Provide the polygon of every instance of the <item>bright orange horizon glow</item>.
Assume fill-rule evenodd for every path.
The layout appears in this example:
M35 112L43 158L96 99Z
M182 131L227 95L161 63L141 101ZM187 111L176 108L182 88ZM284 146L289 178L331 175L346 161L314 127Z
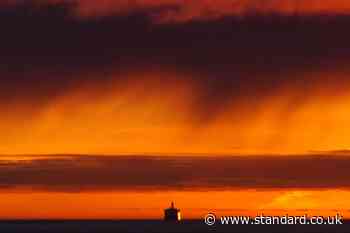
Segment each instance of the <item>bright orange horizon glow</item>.
M310 216L335 216L338 212L345 218L350 218L350 203L348 199L350 192L345 190L329 190L323 191L311 190L280 190L258 191L253 190L197 192L192 191L182 192L173 191L167 192L118 192L66 193L44 192L30 192L14 190L8 192L0 191L0 204L2 208L0 219L163 219L163 209L168 207L170 202L174 200L176 207L180 208L184 219L200 219L209 212L213 212L219 215L244 215L255 216L259 214L274 216L285 214L299 216L306 214Z

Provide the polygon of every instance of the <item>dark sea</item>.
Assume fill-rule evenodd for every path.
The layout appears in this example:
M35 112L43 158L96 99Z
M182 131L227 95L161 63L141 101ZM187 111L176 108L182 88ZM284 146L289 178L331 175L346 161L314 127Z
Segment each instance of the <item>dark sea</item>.
M45 221L0 221L0 233L15 233L19 232L32 233L112 233L144 233L209 233L213 232L224 233L234 232L241 233L253 233L257 232L276 233L286 233L290 232L305 233L350 233L350 221L345 221L343 225L223 225L217 224L213 226L208 226L201 220L183 221L179 223L175 223L152 220L132 220L112 221L108 220L104 221L98 220L100 221L64 221L60 220L52 221Z

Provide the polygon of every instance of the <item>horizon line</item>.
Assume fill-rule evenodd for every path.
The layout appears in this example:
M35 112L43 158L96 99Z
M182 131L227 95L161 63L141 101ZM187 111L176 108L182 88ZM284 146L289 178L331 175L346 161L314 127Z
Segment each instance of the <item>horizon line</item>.
M268 157L281 156L317 156L321 155L350 156L350 149L340 149L338 150L311 150L303 152L279 152L281 153L273 152L215 152L211 153L191 152L131 152L109 153L78 153L64 152L42 153L8 153L0 153L0 158L4 156L6 157L19 156L32 156L36 157L53 156L63 157L64 156L125 156L123 157L134 156L156 157L160 156L173 157L181 156L186 157L198 156L199 157L206 157L217 156L222 157L231 156L235 157L246 156L264 156Z

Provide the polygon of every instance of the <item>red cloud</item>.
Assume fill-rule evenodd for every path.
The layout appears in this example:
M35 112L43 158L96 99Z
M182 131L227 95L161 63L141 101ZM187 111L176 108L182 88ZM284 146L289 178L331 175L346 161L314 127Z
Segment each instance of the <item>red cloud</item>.
M316 0L235 0L131 0L107 0L103 1L91 0L81 0L79 3L79 13L86 16L112 14L110 13L130 12L142 9L155 8L160 10L154 15L157 19L175 21L185 21L195 19L195 20L215 18L231 15L243 15L252 12L268 13L275 12L283 14L293 14L297 13L304 14L337 13L345 13L350 12L350 2L343 0L322 1Z
M230 0L103 0L105 1L97 0L33 0L36 4L65 2L76 3L77 11L80 16L101 16L122 13L129 13L140 10L153 9L151 15L155 19L163 21L182 21L208 19L217 18L230 15L244 15L251 12L268 13L274 12L284 14L329 14L350 13L350 2L347 0L326 0L322 1L316 0ZM3 0L0 5L16 4L21 3L28 3L28 1L20 0Z

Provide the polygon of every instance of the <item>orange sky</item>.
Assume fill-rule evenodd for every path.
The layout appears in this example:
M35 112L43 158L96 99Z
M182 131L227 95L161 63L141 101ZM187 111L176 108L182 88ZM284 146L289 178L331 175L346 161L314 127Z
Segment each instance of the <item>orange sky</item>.
M159 158L134 160L130 158L125 160L99 160L99 156L89 159L85 156L76 159L58 156L24 157L11 156L2 158L2 185L0 191L1 219L162 219L163 210L173 200L180 209L184 219L202 218L206 213L213 212L219 215L248 215L253 216L260 214L276 216L285 214L299 216L306 214L310 216L333 216L339 213L346 218L350 217L350 204L349 200L350 192L347 188L336 188L347 179L335 180L347 170L340 167L336 174L328 169L327 161L319 162L314 160L315 166L309 169L317 174L307 178L308 171L305 171L305 166L299 166L299 172L285 170L288 179L281 181L280 174L273 174L276 169L282 170L278 164L285 166L281 158L275 160L280 162L273 166L271 160L265 164L258 162L260 166L269 169L263 177L251 176L244 175L244 171L231 171L243 174L234 178L238 181L230 180L238 186L234 188L225 187L222 182L230 184L229 167L222 166L226 171L227 177L223 177L219 163L214 163L221 158L213 159L212 163L216 164L211 174L217 177L198 177L192 180L187 178L196 177L192 174L182 177L174 172L174 168L186 167L186 161L190 169L198 167L197 174L205 164L188 163L197 159L193 157L177 161L169 172L163 172L163 178L156 177L157 171L169 168L166 161L162 164L167 167L159 167L156 162ZM291 188L295 185L314 184L324 184L324 188ZM249 165L245 159L234 162L247 164L241 168L248 170L254 168L254 160L249 160ZM126 177L109 171L113 163L121 163L121 165L115 166L114 170L124 169L120 174L130 174ZM276 188L262 188L261 183L265 179L269 185L275 184ZM322 167L326 168L325 175L321 177L317 175ZM290 160L290 169L296 169L294 160ZM140 170L151 171L147 178L143 177L144 173ZM346 162L339 161L335 164L347 164L346 158L338 157ZM207 184L214 185L218 184L218 188L205 188ZM244 187L244 182L251 182L252 188ZM149 186L143 189L136 186L141 183ZM91 169L91 174L83 173L86 168ZM130 187L129 182L135 183L135 177L139 182ZM145 170L144 166L153 167ZM327 177L331 180L321 181ZM169 180L166 184L160 181ZM309 181L300 182L304 178ZM303 161L309 164L313 161ZM152 185L159 183L159 187ZM334 164L333 159L329 162ZM106 177L109 173L111 177ZM103 170L99 172L98 168Z
M169 206L170 201L175 200L177 207L182 210L182 214L185 219L201 218L211 211L219 215L249 215L254 216L258 214L271 215L290 215L301 216L305 214L317 216L335 216L338 212L345 217L350 217L349 191L335 190L320 191L314 190L286 190L264 191L246 190L240 191L180 192L173 191L169 192L107 192L79 193L32 192L13 190L9 192L0 191L0 203L2 208L0 219L36 219L40 218L59 219L148 219L161 219L163 215L163 209Z
M1 145L0 154L45 154L66 153L89 154L130 154L134 153L147 154L178 154L182 153L205 154L253 154L276 153L285 154L292 153L303 154L312 151L343 150L349 148L348 138L350 134L350 130L347 126L349 122L349 110L350 96L337 86L315 84L306 94L298 85L282 87L272 95L246 103L242 101L231 105L223 105L223 111L217 114L209 121L203 123L193 108L198 94L197 87L188 82L182 81L185 75L154 72L143 74L126 74L126 76L143 77L140 81L120 85L111 83L93 86L81 86L53 99L34 113L26 107L27 103L19 104L12 108L9 114L0 116L4 129L0 133ZM300 94L305 96L297 108L292 106L296 99L300 99ZM159 81L149 81L148 77L159 77ZM322 76L331 76L337 73L323 73ZM338 74L339 79L346 74ZM306 77L317 75L311 73Z
M186 176L150 166L153 175L139 181L140 174L146 171L144 161L139 162L139 167L127 160L125 170L98 170L101 164L113 165L111 156L138 155L207 155L212 159L219 159L218 155L233 155L256 156L281 154L286 158L292 154L310 157L310 150L325 155L337 150L345 150L334 164L341 166L343 158L347 162L350 146L350 95L348 42L344 27L349 24L348 19L340 17L333 26L320 18L304 18L264 17L245 21L238 17L230 21L214 21L224 16L245 15L254 12L292 14L350 14L350 3L346 0L320 1L230 0L202 1L164 0L107 1L81 0L75 9L79 17L73 19L59 11L31 8L18 14L12 9L0 16L16 24L3 34L7 43L0 43L0 49L5 51L0 57L9 62L0 68L0 159L3 177L0 177L0 219L27 218L161 218L163 209L173 200L183 211L184 218L199 218L208 212L222 214L295 214L334 215L338 212L350 218L350 195L344 167L325 170L323 174L334 174L323 184L317 175L326 164L319 163L316 170L290 166L284 180L280 180L275 167L252 161L252 177L238 169L234 172L246 174L246 177L201 177L197 180L186 180L197 176L187 171ZM215 186L220 179L237 184L237 188L203 190L202 184ZM124 17L149 7L153 9L150 23L144 18ZM84 154L92 156L91 160L63 160L58 154ZM128 174L129 180L120 176L115 177L120 183L107 180L109 174ZM49 161L33 161L37 154ZM303 175L314 171L316 175L302 179ZM90 169L98 172L96 177L86 172ZM135 184L149 186L145 190L137 188ZM199 23L180 24L200 19ZM175 183L167 186L163 183L170 180ZM202 167L194 167L193 173L198 172ZM221 173L220 166L211 172ZM263 187L280 186L275 188L258 188L263 183ZM22 40L23 36L29 37L26 44ZM93 17L111 16L101 20ZM152 191L159 183L162 188ZM223 170L228 174L235 174L230 170ZM183 168L185 163L174 164ZM77 175L67 178L66 173ZM263 165L272 170L262 170Z
M29 46L24 51L34 51L42 55L29 54L23 58L32 57L34 61L24 79L20 73L4 71L4 97L0 103L1 112L0 118L0 154L47 154L64 153L87 154L178 154L182 153L205 154L258 154L273 153L288 154L292 153L303 154L312 151L344 150L350 147L347 139L350 135L348 106L350 101L346 49L342 43L347 40L341 29L346 22L341 20L333 26L316 20L304 24L297 20L283 23L264 23L247 21L247 30L242 31L234 22L233 36L226 30L227 39L211 37L216 34L216 24L208 23L208 30L213 31L210 35L195 33L200 25L181 25L189 33L182 38L185 42L174 40L167 33L163 34L164 28L179 33L176 29L168 25L152 28L146 24L123 32L128 39L122 38L105 49L103 41L115 35L109 30L100 32L100 27L113 26L113 21L100 21L73 22L63 21L57 30L64 32L68 26L76 26L78 31L84 31L85 23L95 27L97 36L88 43L93 51L103 51L103 54L93 52L91 56L81 55L87 49L83 47L72 52L71 41L78 48L81 34L71 34L72 40L67 42L58 40L49 46L62 48L62 56L46 56L46 50L34 43L35 50ZM158 6L171 3L181 6L180 14L209 8L220 15L222 10L230 10L231 1L190 1L168 0L158 1L142 0L133 2L125 1L81 1L79 7L84 8L111 10L123 8L132 11L142 6ZM326 9L332 12L349 9L346 1L313 1L267 1L272 8L283 9L284 5L299 2L306 11L311 12ZM140 47L116 59L124 44L127 48ZM254 5L261 7L258 1L238 1L240 6ZM53 65L45 60L63 57L62 67L55 68L59 63L54 60ZM309 33L310 29L323 36L319 42ZM252 39L251 32L263 37L263 43ZM139 31L146 37L137 41L133 35ZM203 37L207 39L195 46L187 46ZM217 27L230 27L217 21ZM34 20L30 25L35 29L38 22ZM11 57L22 59L20 48L19 55ZM283 30L279 35L273 30ZM73 62L64 62L72 57ZM328 38L334 32L339 34ZM172 49L174 43L179 49ZM116 67L124 67L116 72ZM39 27L38 32L45 33ZM276 22L283 18L275 18ZM14 43L14 51L18 46Z

